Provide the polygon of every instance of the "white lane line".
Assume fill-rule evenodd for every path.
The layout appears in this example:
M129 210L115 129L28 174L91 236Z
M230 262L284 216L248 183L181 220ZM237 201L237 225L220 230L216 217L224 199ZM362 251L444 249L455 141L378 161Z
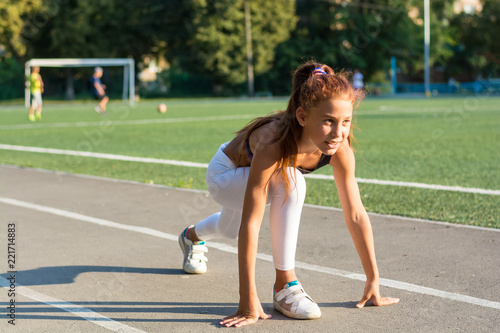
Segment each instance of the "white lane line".
M7 150L29 152L54 154L61 155L85 157L136 162L172 165L190 167L205 168L209 167L207 163L199 163L193 162L151 158L130 156L102 153L96 153L92 152L35 147L0 144L0 150ZM421 188L435 190L441 190L466 193L472 193L488 195L500 195L500 190L496 190L475 188L469 188L457 186L450 186L409 182L371 179L357 178L358 183L363 183L392 186ZM334 180L333 176L317 174L305 174L305 178L317 179Z
M214 116L200 117L171 118L155 119L129 120L108 120L104 119L100 121L88 122L66 122L47 124L32 124L6 125L0 126L0 130L36 129L47 128L64 128L81 127L104 126L108 127L116 125L136 125L153 124L168 123L191 122L216 121L217 120L228 120L249 119L254 118L258 115L252 114L245 114L241 115Z
M369 216L376 216L388 219L397 219L402 221L422 223L429 224L441 225L449 227L457 228L461 228L486 231L491 232L500 232L500 229L496 228L476 226L472 225L461 224L439 221L426 220L424 219L408 217L396 215L392 215L369 212L368 213ZM322 206L310 204L304 204L304 206L310 207L316 209L330 210L331 211L342 212L341 208ZM137 184L148 186L160 186L162 185L146 184L137 182ZM180 190L188 190L195 191L192 189L174 188ZM209 194L207 190L203 193ZM88 177L85 174L84 177Z
M149 228L123 224L54 208L35 204L4 197L0 197L0 203L2 203L52 214L77 220L129 231L137 232L173 241L177 241L178 236L166 233ZM500 310L500 302L491 301L474 297L440 290L388 279L380 278L380 285L401 290L443 298ZM361 274L297 261L296 266L303 269L314 271L336 276L340 276L351 279L365 281L365 276ZM237 248L226 244L215 242L210 242L209 247L222 251L235 254L237 253ZM273 262L272 255L258 253L257 258L264 261Z
M380 278L379 284L384 286L416 293L428 295L467 303L500 310L500 302L491 301L470 296L440 290L412 284L395 280ZM336 269L327 267L300 262L296 262L296 266L300 268L343 277L355 280L366 281L365 275Z
M85 157L89 157L105 159L147 163L162 164L191 167L207 168L209 164L203 163L187 162L164 159L160 159L128 156L112 154L87 152L83 151L67 150L48 148L29 147L0 144L0 149L7 150L42 153L61 155Z
M39 172L54 174L59 177L62 175L70 175L76 177L87 179L110 182L117 183L131 184L150 187L163 188L178 191L184 191L196 193L202 193L208 196L209 192L205 190L191 189L185 188L173 187L166 185L152 184L136 181L112 178L82 174L77 174L38 168L30 168L26 167L23 169L28 169ZM396 215L392 215L369 212L367 213L371 216L376 216L389 219L392 218L396 218L403 221L430 224L442 225L455 228L462 228L492 232L500 232L500 229L494 228L452 223L448 222L428 220L424 219L408 217ZM322 206L304 203L304 206L316 209L329 210L338 212L342 212L341 208ZM18 166L0 164L0 167L18 169Z
M441 190L457 192L482 194L489 195L500 195L500 190L495 190L475 188L469 188L457 186L450 186L430 184L419 183L411 182L395 181L383 180L372 179L356 178L358 183L362 183L382 185L398 186L403 187L409 187L429 189L436 190ZM314 179L334 180L333 176L317 174L307 174L303 177Z
M95 312L87 308L46 295L21 285L16 282L15 287L16 293L37 301L60 309L82 318L104 328L115 332L140 333L146 333L146 332L121 323ZM10 281L0 275L0 287L10 288Z

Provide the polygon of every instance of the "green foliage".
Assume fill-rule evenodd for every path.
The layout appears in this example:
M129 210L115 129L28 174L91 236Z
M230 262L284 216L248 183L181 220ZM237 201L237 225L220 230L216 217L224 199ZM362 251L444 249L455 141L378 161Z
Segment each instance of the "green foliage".
M37 17L38 21L29 21L28 18L33 18L41 6L43 0L2 0L0 3L0 45L5 48L7 57L13 57L19 60L26 54L26 38L28 38L36 28L35 24L36 24L43 18Z
M314 59L329 64L338 69L361 69L369 81L376 72L389 70L390 65L389 58L396 55L402 61L414 59L421 50L418 40L407 36L414 36L419 28L408 16L408 10L410 3L403 5L401 1L391 0L380 2L376 5L365 2L338 2L297 0L297 13L300 17L299 21L290 38L278 46L274 63L274 72L269 74L267 80L275 82L273 89L275 93L281 94L289 90L290 72L305 60Z
M430 27L431 31L430 60L431 65L435 65L445 66L454 53L453 48L460 41L458 41L455 27L450 26L450 20L454 15L453 8L454 0L441 0L439 1L431 1L431 14L430 12L431 23ZM423 56L420 65L415 68L418 70L424 71L423 62Z
M168 88L168 97L191 97L210 96L212 92L212 82L209 77L204 77L200 75L184 71L176 66L172 66L167 70L160 74L161 80L165 83Z
M88 57L133 57L138 65L146 58L166 59L166 81L175 96L194 94L237 95L245 90L243 85L247 78L247 62L244 3L249 2L256 91L271 91L275 94L289 94L291 71L305 60L313 58L331 65L336 68L360 69L365 76L365 81L382 81L390 68L390 56L396 56L401 72L416 81L423 78L423 0L334 1L330 0L167 0L2 0L0 4L0 52L7 58L14 58L20 64L32 57ZM431 5L431 65L446 67L446 75L453 76L466 72L469 79L480 74L484 76L497 75L500 70L498 51L500 47L500 2L496 0L482 0L482 10L474 14L453 13L454 0L432 0ZM84 72L75 69L74 76ZM184 91L175 91L183 87L189 87Z
M247 66L244 4L244 0L229 0L213 1L197 0L190 2L189 10L192 14L190 21L183 24L187 31L189 38L178 52L182 55L181 59L184 69L190 72L210 76L216 84L239 84L246 81ZM294 1L288 0L271 1L261 0L250 1L251 27L254 69L256 74L264 72L270 68L276 46L287 39L296 22Z
M154 1L142 0L119 1L115 0L73 0L58 3L57 11L49 7L45 7L43 14L47 17L47 21L39 27L38 34L30 41L31 51L30 55L34 57L75 57L82 58L105 57L133 57L136 61L140 61L142 56L148 53L154 44L154 39L157 31L162 27L152 18L159 13L153 5Z
M12 58L7 58L0 60L0 87L2 87L0 90L0 100L20 98L24 97L24 71L21 65L17 61Z
M403 2L396 0L377 1L377 5L367 1L355 2L299 1L297 3L297 12L301 18L290 39L278 47L275 65L282 72L288 72L306 59L313 58L332 65L337 68L360 69L365 73L365 77L368 81L376 73L382 70L387 71L390 67L390 56L396 56L404 72L415 72L423 69L423 24L421 20L424 14L419 11L420 1ZM450 57L452 52L446 45L454 43L447 28L446 15L451 5L451 0L433 2L433 4L440 3L441 7L435 5L432 12L433 45L431 54L434 61L444 61Z
M483 7L481 11L472 15L463 13L453 18L451 25L455 28L460 43L456 46L454 55L447 69L449 75L457 75L466 69L477 75L481 74L485 76L493 75L497 76L500 75L500 58L499 54L500 46L500 23L500 2L493 0L482 0Z

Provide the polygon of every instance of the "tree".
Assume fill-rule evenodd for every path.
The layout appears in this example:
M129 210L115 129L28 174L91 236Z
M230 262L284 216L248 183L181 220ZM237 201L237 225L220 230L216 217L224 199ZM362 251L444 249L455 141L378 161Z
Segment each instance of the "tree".
M13 57L19 62L23 61L26 51L25 39L29 37L36 28L37 20L27 21L28 18L41 19L34 16L37 11L42 7L42 0L4 0L0 2L0 46L4 48L6 53L6 57Z
M451 25L456 28L459 42L454 49L455 53L449 64L447 71L450 76L455 76L464 71L469 72L469 79L479 75L487 76L494 75L498 76L500 72L500 39L497 37L500 36L500 2L493 0L482 0L482 10L473 14L463 13L459 14L452 20Z
M161 30L160 22L154 19L160 9L156 5L157 1L151 0L131 0L127 1L109 0L69 0L62 3L55 14L45 13L48 18L46 22L39 30L38 34L29 42L32 56L43 57L133 57L138 62L144 54L148 54L155 44L157 32Z
M367 79L371 78L376 72L390 69L390 56L395 56L403 60L415 58L421 47L416 44L421 42L413 38L419 28L408 15L408 11L412 2L402 2L397 0L373 1L349 1L321 0L317 1L297 0L297 13L300 17L296 29L292 32L292 36L278 47L274 65L275 72L269 74L270 80L284 83L278 89L278 93L284 93L289 85L291 70L296 67L305 60L314 59L328 64L335 68L353 70L357 68L363 71Z
M453 56L454 52L453 49L457 43L457 30L452 26L450 26L450 22L453 18L455 14L453 10L454 0L439 0L430 2L430 28L431 32L430 51L430 64L436 67L445 67L449 60ZM418 71L423 71L423 63L419 61L415 63L414 68ZM423 29L419 31L418 38L423 40ZM420 17L424 17L423 8L420 8Z
M246 57L245 28L243 0L222 0L216 1L194 0L189 2L187 9L193 15L186 17L181 26L187 38L184 44L175 48L175 53L180 57L183 68L189 72L211 77L216 85L227 84L235 85L246 81ZM276 45L286 40L289 36L296 23L294 1L290 0L267 1L263 0L252 0L250 4L254 68L256 75L269 69L274 58Z
M286 83L278 89L280 93L286 92L285 87L289 85L290 71L305 60L313 58L319 61L329 64L335 68L353 70L357 68L361 70L369 82L375 75L384 77L390 68L390 57L395 56L398 60L398 66L402 67L402 71L417 77L423 69L423 2L419 0L402 1L392 0L371 1L367 0L354 1L320 0L315 1L297 0L297 13L300 19L290 38L278 47L274 66L275 72L269 74L271 80ZM431 49L431 62L438 61L443 62L452 55L451 47L447 45L453 42L452 33L448 28L446 19L452 0L437 0L433 2Z
M29 57L68 58L90 58L133 57L137 65L144 56L154 52L157 42L157 32L161 30L161 23L157 18L161 15L162 7L160 2L156 0L130 0L125 2L116 0L67 0L56 2L59 4L57 8L46 6L40 9L40 15L46 17L44 24L39 26L36 32L28 42L28 53ZM73 75L82 69L71 70L67 69L65 75L67 96L70 100L73 95Z

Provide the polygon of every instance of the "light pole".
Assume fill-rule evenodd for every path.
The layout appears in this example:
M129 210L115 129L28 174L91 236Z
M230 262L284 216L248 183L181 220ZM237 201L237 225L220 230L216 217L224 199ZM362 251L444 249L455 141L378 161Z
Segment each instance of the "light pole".
M431 97L430 86L430 79L429 56L430 32L430 6L429 4L430 0L424 0L424 58L425 64L424 71L425 92L427 97Z
M247 63L248 85L248 93L249 97L253 97L254 93L254 81L253 62L252 41L251 32L250 9L248 0L244 0L245 21L246 43L247 59Z

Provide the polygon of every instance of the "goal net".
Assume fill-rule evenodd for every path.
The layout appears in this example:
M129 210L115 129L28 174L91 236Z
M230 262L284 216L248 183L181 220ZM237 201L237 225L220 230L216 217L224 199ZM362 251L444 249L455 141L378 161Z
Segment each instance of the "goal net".
M101 58L90 58L84 59L72 58L74 59L66 58L54 59L32 59L25 63L25 76L29 77L31 73L31 67L35 66L42 67L57 67L61 68L72 67L108 67L115 66L123 67L123 92L122 96L124 103L128 102L130 105L134 105L135 99L134 95L135 89L134 70L134 60L127 58L117 58L113 59ZM29 86L25 86L25 106L28 108L30 104L30 91Z

